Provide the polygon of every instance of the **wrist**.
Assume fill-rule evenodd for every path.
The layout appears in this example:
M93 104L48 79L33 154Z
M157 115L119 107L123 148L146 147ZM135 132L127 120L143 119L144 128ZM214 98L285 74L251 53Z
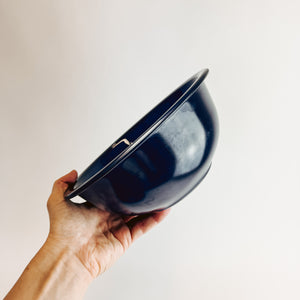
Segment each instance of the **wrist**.
M38 267L41 274L46 274L46 280L43 281L42 294L41 298L50 299L68 299L82 299L86 290L93 279L91 275L70 247L65 245L56 243L48 238L38 253L39 257L39 262Z
M70 250L71 249L48 238L42 247L28 265L23 273L5 299L74 299L82 299L88 286L93 279L91 275L78 258L74 252Z
M74 237L66 237L55 234L50 232L46 241L43 247L48 252L52 255L56 256L63 252L74 263L79 270L77 271L84 277L88 277L91 282L94 279L101 273L100 260L96 258L95 251L95 242L93 239L89 240L89 236L81 237L80 236Z
M38 299L82 299L86 290L93 279L91 275L78 258L76 254L68 247L62 244L56 243L53 239L48 238L31 263L36 274L35 275L41 280L37 289L39 291L38 295L39 295Z
M48 237L46 241L42 247L39 252L44 256L48 258L49 262L51 262L53 266L55 266L62 271L66 272L68 276L72 277L72 275L78 280L82 283L86 285L90 284L93 279L94 279L91 274L79 258L77 254L77 250L70 245L62 243L57 240L53 239L52 237Z

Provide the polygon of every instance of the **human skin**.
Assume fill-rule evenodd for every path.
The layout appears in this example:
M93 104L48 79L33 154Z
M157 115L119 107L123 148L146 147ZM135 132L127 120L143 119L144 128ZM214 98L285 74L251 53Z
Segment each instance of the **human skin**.
M50 221L50 231L44 244L25 269L18 280L5 298L4 300L19 299L82 299L89 284L99 275L109 268L128 248L135 240L164 219L169 212L169 209L149 214L131 217L118 215L101 210L87 203L83 204L76 204L64 199L64 195L68 187L76 181L78 173L74 170L55 181L51 194L48 200L47 205Z

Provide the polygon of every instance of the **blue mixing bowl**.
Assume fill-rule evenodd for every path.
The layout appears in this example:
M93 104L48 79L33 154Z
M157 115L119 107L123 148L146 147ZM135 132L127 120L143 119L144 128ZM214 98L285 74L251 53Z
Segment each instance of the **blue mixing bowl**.
M98 208L120 214L135 215L165 209L177 203L198 185L209 171L218 136L218 120L215 108L204 82L209 70L205 69L195 74L155 107L106 150L80 175L72 190L66 192L66 198L70 199L78 195Z

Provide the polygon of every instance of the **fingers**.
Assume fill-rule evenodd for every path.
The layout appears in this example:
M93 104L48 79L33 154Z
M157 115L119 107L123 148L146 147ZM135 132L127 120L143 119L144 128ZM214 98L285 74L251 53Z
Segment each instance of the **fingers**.
M141 215L131 219L127 222L127 226L129 227L131 233L132 241L134 241L142 235L144 234L152 228L159 223L169 214L170 210L170 208L165 210L149 214Z
M50 196L51 199L55 199L56 202L65 200L64 199L64 194L70 184L74 183L76 180L78 175L76 170L72 170L72 171L65 175L55 181L53 186L51 195Z
M67 183L72 183L76 181L78 175L76 170L72 170L72 171L63 176L56 181L61 181Z

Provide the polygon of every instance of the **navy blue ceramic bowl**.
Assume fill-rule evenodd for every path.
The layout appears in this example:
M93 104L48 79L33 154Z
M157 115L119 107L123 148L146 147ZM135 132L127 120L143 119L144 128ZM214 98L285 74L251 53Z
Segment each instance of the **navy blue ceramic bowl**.
M190 78L154 108L114 143L89 166L79 177L72 190L66 193L66 198L70 199L77 195L101 209L121 214L133 215L165 209L177 203L198 185L209 171L218 136L218 120L215 108L204 82L209 70L202 70Z

